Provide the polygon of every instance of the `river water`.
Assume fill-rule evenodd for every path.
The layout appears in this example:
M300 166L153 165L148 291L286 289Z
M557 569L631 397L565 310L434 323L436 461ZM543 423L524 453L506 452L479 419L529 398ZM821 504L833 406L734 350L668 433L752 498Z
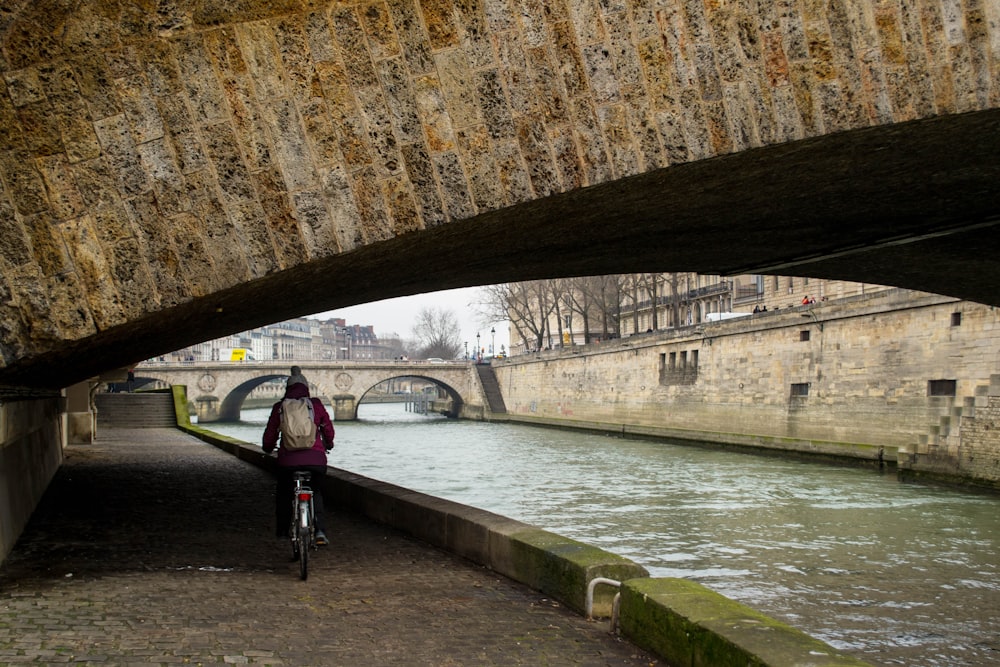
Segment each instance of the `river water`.
M336 422L336 446L329 459L332 466L511 517L622 555L646 567L652 575L688 578L798 628L872 664L950 667L1000 665L1000 498L896 481L895 474L724 451L509 424L449 420L406 412L402 404L361 405L358 422ZM268 409L244 410L240 424L209 424L215 431L259 444Z

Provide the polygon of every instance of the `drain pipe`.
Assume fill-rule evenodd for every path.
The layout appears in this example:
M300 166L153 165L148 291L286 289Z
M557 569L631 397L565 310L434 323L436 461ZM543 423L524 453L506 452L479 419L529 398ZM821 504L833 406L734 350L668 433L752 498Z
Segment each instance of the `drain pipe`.
M611 579L599 577L595 577L588 584L586 595L586 616L587 620L593 620L592 615L594 590L598 584L604 584L613 586L620 589L621 582ZM621 593L617 592L613 600L612 607L611 623L610 628L613 633L617 630Z

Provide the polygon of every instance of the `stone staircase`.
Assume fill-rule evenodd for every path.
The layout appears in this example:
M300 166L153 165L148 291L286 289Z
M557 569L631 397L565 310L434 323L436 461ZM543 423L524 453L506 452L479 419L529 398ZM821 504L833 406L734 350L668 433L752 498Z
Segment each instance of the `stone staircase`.
M490 412L494 414L506 414L507 410L502 395L497 378L492 366L485 364L477 364L476 367Z
M176 428L176 420L172 393L166 392L141 392L139 393L100 393L95 396L98 428Z
M961 442L960 436L962 419L975 419L976 409L988 407L989 396L1000 396L1000 374L991 374L989 385L980 385L975 388L974 396L969 396L940 399L942 402L938 424L930 428L928 434L920 436L916 454L935 456L957 456Z

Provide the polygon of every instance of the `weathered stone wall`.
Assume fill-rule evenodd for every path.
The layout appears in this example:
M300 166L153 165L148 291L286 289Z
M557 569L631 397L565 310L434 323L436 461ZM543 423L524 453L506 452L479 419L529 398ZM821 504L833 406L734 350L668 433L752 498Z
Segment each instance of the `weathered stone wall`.
M43 399L8 402L0 405L0 563L13 547L34 509L62 461L62 453L65 442L65 408L63 398Z
M938 443L942 421L958 426L953 406L973 402L989 385L1000 364L1000 313L991 307L934 296L911 297L894 290L878 297L860 298L844 304L796 308L657 334L640 335L618 342L510 359L495 367L512 418L551 424L579 425L606 430L875 460L881 447L890 462L904 449L907 465L920 467L921 456L944 455L968 476L999 483L1000 436L992 430L995 419L978 428L970 442ZM930 380L955 380L955 397L929 397Z
M948 403L936 427L910 452L901 453L901 471L906 478L938 479L975 485L989 485L1000 489L1000 375L992 375L989 384L978 386L974 397L964 397Z
M31 0L14 3L0 18L0 312L3 324L3 365L294 266L532 200L704 158L846 130L995 107L1000 99L1000 9L995 1L914 5L905 0L816 3L678 0L656 2L367 1L359 2L184 0L153 2Z

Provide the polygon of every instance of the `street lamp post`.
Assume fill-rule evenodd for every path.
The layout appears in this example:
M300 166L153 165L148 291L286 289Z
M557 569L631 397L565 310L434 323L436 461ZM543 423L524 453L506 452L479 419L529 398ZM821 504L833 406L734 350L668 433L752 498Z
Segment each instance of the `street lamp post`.
M480 334L481 333L477 332L476 339L477 342L475 351L474 358L478 359L480 352Z
M465 359L467 360L469 359L468 346L468 341L466 341L464 342L465 350Z
M491 330L491 346L490 351L491 357L495 355L495 326Z

